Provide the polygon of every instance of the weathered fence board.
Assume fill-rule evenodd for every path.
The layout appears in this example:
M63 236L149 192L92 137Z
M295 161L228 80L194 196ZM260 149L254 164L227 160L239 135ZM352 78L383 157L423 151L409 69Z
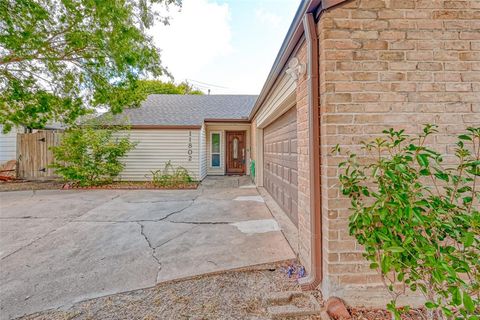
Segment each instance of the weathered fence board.
M54 161L54 157L50 147L59 145L59 140L61 133L53 131L43 130L33 133L21 133L17 134L17 177L23 179L36 180L56 178L56 176L53 169L49 167Z

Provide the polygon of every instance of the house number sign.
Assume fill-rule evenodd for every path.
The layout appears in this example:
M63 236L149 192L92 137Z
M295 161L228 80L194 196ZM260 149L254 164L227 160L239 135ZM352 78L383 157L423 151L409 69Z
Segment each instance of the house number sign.
M188 161L192 161L193 148L192 143L192 131L189 131L189 140L187 152L188 157Z

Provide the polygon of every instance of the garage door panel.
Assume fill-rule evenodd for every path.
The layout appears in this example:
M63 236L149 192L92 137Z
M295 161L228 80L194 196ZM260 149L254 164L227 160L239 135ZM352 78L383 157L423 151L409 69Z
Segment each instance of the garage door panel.
M294 186L298 186L298 171L294 170L292 170L292 177L291 182Z
M297 135L296 108L292 108L264 129L264 186L274 199L287 214L296 226L298 223L298 209L297 205L298 197L298 167L297 144Z
M291 153L295 153L296 155L297 151L297 139L291 139L290 150Z

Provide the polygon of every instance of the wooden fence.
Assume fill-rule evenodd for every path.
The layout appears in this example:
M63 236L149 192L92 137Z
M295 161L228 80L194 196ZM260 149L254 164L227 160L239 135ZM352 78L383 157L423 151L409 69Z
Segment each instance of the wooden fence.
M23 179L34 180L51 179L56 177L53 169L48 166L53 163L54 157L50 147L59 145L61 133L47 130L43 130L33 133L21 133L17 134L17 177Z

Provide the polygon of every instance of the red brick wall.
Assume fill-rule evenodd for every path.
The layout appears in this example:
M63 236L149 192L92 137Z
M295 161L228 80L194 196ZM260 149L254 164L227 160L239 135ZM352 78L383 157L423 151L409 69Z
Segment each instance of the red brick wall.
M380 305L388 297L374 271L369 270L361 255L362 249L348 234L349 201L341 197L338 190L337 165L343 159L330 155L330 148L337 144L360 153L359 142L372 138L386 127L404 128L410 133L420 132L423 123L438 123L440 132L432 141L435 148L442 153L453 153L454 137L468 126L480 124L480 1L412 0L352 0L329 10L323 14L318 25L320 50L322 162L324 278L322 291L327 297L333 295L339 296L354 304Z

